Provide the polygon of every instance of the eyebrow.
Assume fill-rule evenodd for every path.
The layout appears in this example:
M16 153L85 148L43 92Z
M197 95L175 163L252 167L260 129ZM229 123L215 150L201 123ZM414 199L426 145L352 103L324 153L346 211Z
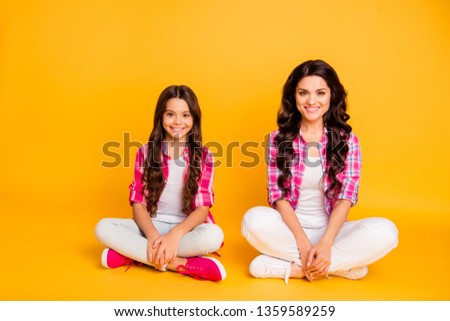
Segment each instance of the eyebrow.
M327 90L327 88L319 88L321 89L317 89L316 91ZM310 92L308 90L301 88L300 88L298 90L307 91Z
M176 113L175 111L170 109L167 109L163 112L165 113L169 112ZM190 113L190 110L185 110L187 111L182 111L179 113Z

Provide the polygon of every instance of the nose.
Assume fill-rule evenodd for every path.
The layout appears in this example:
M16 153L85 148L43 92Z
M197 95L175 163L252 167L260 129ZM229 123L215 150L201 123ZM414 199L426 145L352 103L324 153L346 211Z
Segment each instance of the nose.
M308 104L313 105L315 102L316 98L315 94L310 94L308 97L307 102Z
M181 122L181 116L177 115L174 119L175 124L180 124Z

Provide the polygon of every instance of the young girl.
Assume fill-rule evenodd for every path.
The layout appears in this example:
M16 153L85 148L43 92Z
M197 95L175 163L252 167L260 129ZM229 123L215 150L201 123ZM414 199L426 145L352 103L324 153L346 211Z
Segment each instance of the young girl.
M214 199L213 188L213 156L206 147L202 146L201 113L197 98L193 91L188 86L170 86L161 93L156 106L154 117L154 126L147 143L137 151L133 182L130 186L129 202L132 207L133 219L103 219L96 225L95 232L97 239L107 247L102 253L102 265L108 268L114 268L125 265L131 265L136 261L152 266L161 271L171 270L197 279L217 281L223 280L226 275L223 265L216 259L202 255L217 251L223 243L223 232L215 223L209 209L213 204Z
M346 93L334 69L323 60L305 61L293 70L284 86L281 105L278 115L278 130L270 134L267 152L268 200L271 207L256 207L249 210L243 218L242 233L249 243L262 254L254 259L250 265L250 273L255 277L272 277L285 279L286 284L289 278L305 278L310 281L333 275L351 279L362 279L368 272L368 265L380 259L397 246L397 229L391 221L383 218L370 218L353 221L347 220L350 208L356 204L361 171L361 154L359 142L347 121L350 117L346 112Z

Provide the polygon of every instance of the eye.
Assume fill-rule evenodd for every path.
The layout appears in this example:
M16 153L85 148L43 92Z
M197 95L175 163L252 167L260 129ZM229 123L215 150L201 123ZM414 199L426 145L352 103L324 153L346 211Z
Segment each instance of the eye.
M319 96L323 96L327 93L324 91L319 91L318 94Z
M300 96L306 96L308 93L305 91L299 91L298 94Z
M191 117L190 113L184 113L183 116L185 118L190 118Z
M165 116L166 115L168 117L173 117L174 114L171 112L166 112Z

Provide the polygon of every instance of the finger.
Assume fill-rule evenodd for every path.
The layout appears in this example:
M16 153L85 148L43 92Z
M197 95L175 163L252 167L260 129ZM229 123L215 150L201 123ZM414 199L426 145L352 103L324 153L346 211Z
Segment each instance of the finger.
M164 264L164 254L162 253L157 259L157 265L159 270L161 270L161 268Z
M159 246L160 246L161 242L162 242L162 238L160 237L153 242L153 246L151 247L156 248Z
M329 264L325 264L317 273L318 276L322 277L326 277L328 276Z
M318 273L322 274L323 275L327 272L330 266L330 264L329 260L324 259L321 265L319 266L318 267Z
M308 253L306 251L302 252L302 250L300 254L301 267L303 271L303 273L305 277L308 281L312 281L311 277L307 269L307 255L304 255Z
M153 263L154 261L154 255L153 251L149 250L151 251L148 251L148 259L150 263Z
M152 259L151 263L156 267L157 263L156 256L157 252L156 251L152 251Z
M161 260L161 259L164 255L165 249L163 247L159 246L156 253L155 261L159 264L160 264Z
M309 267L313 262L314 261L316 252L314 248L312 249L311 250L308 255L307 264L306 266Z
M329 264L324 264L324 265L321 270L320 272L323 272L321 273L328 271L329 267Z
M157 260L156 260L158 252L159 248L160 250L159 246L155 248L151 247L153 248L150 248L151 255L152 257L152 261L150 262L155 263L156 263Z
M312 276L307 269L303 269L304 274L306 278L308 281L312 281L314 280Z
M163 258L163 261L161 265L161 269L162 269L169 263L168 261L168 257L167 252L166 252Z
M163 266L169 262L170 257L170 253L167 249L164 256L164 261L162 266Z
M168 259L170 255L170 249L166 249L164 252L164 255L162 257L162 262L161 266L163 266L168 263Z
M322 265L322 263L316 260L314 260L312 264L307 267L308 272L313 273L317 272Z
M174 248L174 249L172 253L172 255L170 259L172 261L177 257L178 253L177 249L179 248L178 247Z
M175 258L175 256L176 256L174 251L173 251L167 256L167 260L166 263L168 263L172 262Z
M325 264L326 266L326 261L324 259L320 258L318 259L316 259L311 266L313 268L317 271L321 269Z
M323 267L318 270L317 270L315 274L319 276L319 275L322 276L326 270L326 266L323 266Z
M308 256L306 252L305 255L301 255L300 260L301 260L302 268L306 269L308 264L307 265L308 260Z
M317 256L313 263L310 267L310 268L316 270L314 271L318 271L321 270L324 266L328 266L329 264L329 260L326 258L322 256L318 257Z

